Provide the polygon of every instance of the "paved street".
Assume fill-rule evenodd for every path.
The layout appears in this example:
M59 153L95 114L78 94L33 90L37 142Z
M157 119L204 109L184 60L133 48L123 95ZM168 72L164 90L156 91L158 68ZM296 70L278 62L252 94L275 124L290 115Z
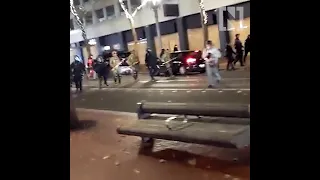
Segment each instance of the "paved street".
M250 104L250 91L246 90L230 90L232 91L224 90L158 90L138 89L134 90L130 89L121 89L115 90L109 89L111 90L94 91L81 94L76 97L75 100L76 107L92 109L112 110L117 111L132 112L136 112L136 103L143 100L147 101L162 102L183 102L206 103L214 102L227 103L243 103Z
M96 86L87 87L83 93L74 95L75 99L75 103L77 107L92 109L112 110L117 111L132 112L136 112L136 103L143 100L147 101L164 102L184 102L207 103L213 102L230 103L243 103L250 104L250 78L249 80L250 73L246 72L226 72L221 73L224 77L219 88L213 89L207 89L206 78L204 74L192 75L186 77L180 76L173 80L166 80L169 78L163 77L159 77L157 82L148 82L148 75L141 76L139 81L134 83L130 77L124 77L128 79L120 86L113 86L99 90Z
M138 81L135 82L131 76L123 76L121 85L114 85L112 78L108 80L109 87L103 87L104 89L115 88L147 88L158 89L156 88L170 89L174 88L179 89L203 89L207 87L207 81L206 74L196 74L184 76L177 76L173 79L166 77L156 77L157 81L155 82L150 82L150 77L146 74L141 74ZM246 71L221 71L222 80L219 88L222 89L226 88L241 89L245 88L248 89L250 88L250 72ZM84 81L84 89L89 90L96 90L98 87L98 80L91 80L89 81Z

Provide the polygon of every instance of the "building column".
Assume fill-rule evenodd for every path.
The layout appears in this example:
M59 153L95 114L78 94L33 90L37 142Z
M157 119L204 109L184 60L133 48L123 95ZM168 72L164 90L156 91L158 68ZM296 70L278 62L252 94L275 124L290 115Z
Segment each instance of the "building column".
M228 29L229 27L227 26L228 22L228 15L227 11L224 10L224 8L220 8L215 12L216 14L217 20L219 33L220 45L220 49L224 49L226 46L230 41L230 35Z
M120 42L120 46L123 51L128 51L128 45L124 36L123 32L120 32L118 33L120 38L119 44Z
M105 20L107 19L107 12L105 6L103 9L103 12Z
M129 0L127 0L128 8L127 6L128 9L128 11L131 15L133 13L132 10L131 5L131 1Z
M115 11L115 15L116 17L120 17L120 8L121 8L118 0L114 5Z
M96 14L95 10L90 11L92 12L93 25L94 24L100 23L99 22L99 21Z
M152 31L150 26L148 25L143 28L145 28L145 32L147 41L147 48L150 48L152 52L156 53L156 49L155 45L154 36L155 36Z
M95 38L97 51L99 55L101 55L103 51L102 48L103 48L100 43L99 38Z
M184 19L183 17L180 17L176 19L176 23L179 39L179 43L180 45L179 50L189 50L188 37L187 30Z
M84 1L83 0L79 0L80 2L80 6L84 6Z
M74 30L79 29L79 28L76 22L76 18L74 17L72 18L74 29Z

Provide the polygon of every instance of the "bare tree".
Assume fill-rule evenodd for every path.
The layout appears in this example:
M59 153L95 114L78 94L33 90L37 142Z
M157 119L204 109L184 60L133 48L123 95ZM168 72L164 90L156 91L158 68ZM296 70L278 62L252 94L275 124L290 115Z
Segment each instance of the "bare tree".
M138 45L138 38L137 33L135 28L134 19L134 18L138 11L142 9L149 1L150 0L143 0L140 6L139 6L134 10L132 14L130 14L126 6L125 5L123 0L119 0L119 3L125 14L127 19L128 19L130 24L130 29L131 27L134 43L134 48L136 55L137 58L139 58L138 54L137 53L139 52Z
M90 44L89 46L87 36L83 22L82 21L84 20L82 20L86 13L86 12L83 7L75 7L73 1L74 0L70 0L70 11L73 15L75 17L76 23L77 24L81 31L84 42L86 49L89 56L91 54L90 49Z

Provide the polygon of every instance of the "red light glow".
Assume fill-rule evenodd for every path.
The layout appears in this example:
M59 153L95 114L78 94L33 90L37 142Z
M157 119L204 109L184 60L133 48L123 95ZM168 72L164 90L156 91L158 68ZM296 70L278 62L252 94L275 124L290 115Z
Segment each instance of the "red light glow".
M189 58L185 61L187 61L187 63L195 63L196 61L196 59L194 58Z

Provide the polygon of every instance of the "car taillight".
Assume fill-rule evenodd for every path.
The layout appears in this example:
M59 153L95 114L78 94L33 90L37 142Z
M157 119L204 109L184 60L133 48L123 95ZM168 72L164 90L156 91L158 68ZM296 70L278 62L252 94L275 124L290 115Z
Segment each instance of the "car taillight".
M189 58L185 61L188 63L195 63L196 61L196 59L194 58Z

